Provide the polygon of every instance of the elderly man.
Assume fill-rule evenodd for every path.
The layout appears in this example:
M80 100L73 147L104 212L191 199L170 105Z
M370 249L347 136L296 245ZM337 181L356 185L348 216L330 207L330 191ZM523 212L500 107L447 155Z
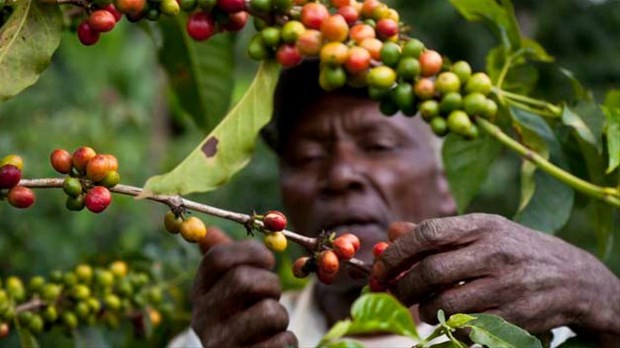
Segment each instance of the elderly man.
M576 332L617 340L620 335L620 280L593 256L557 238L531 230L498 216L477 214L454 217L455 207L439 164L434 137L419 117L411 119L401 115L386 117L380 114L376 103L369 100L362 90L347 89L326 93L317 86L318 63L306 63L283 73L276 92L274 120L266 132L266 139L279 156L281 193L287 214L296 232L314 237L324 230L353 232L362 240L362 248L358 256L366 262L372 262L371 249L376 242L387 240L388 227L398 220L412 223L397 225L407 232L388 248L373 269L374 276L386 281L409 269L389 290L423 322L435 325L437 309L444 309L448 315L457 312L484 312L497 314L533 333L540 333L566 325ZM275 257L261 244L254 241L216 243L205 255L197 276L193 293L193 329L204 347L275 347L315 345L331 324L347 317L351 306L367 280L356 280L343 271L333 285L325 285L314 282L300 295L285 295L280 302L281 290L277 276L270 271ZM363 338L368 345L386 347L411 346L412 342L386 335ZM420 323L423 332L430 327Z

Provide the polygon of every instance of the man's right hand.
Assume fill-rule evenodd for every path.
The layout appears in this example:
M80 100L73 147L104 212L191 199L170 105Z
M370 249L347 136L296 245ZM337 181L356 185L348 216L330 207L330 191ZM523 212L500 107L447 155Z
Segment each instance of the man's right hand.
M209 242L201 244L201 248L206 251L196 277L191 297L193 307L192 328L196 332L205 348L218 347L297 347L297 339L292 332L286 330L289 322L288 314L285 309L278 301L281 294L281 287L278 277L269 270L276 264L273 254L262 244L256 241L247 241L233 242L220 231L215 229L209 231Z

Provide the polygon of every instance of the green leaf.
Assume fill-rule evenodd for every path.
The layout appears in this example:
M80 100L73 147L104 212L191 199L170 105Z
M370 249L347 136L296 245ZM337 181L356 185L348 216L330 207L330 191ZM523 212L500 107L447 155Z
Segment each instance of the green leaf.
M606 119L605 131L607 142L607 146L609 158L606 173L609 174L615 170L620 164L620 108L615 108L611 109L603 106L603 111L605 115Z
M541 45L536 41L532 39L523 37L522 40L522 46L525 51L525 55L529 60L541 62L550 63L554 61L554 57L547 52L542 45Z
M487 314L472 314L476 319L468 323L466 327L471 328L470 339L475 343L490 347L515 348L542 348L541 342L535 337L531 335L526 331L506 321L498 316Z
M489 76L494 84L497 83L503 67L505 63L507 55L506 49L503 45L499 45L489 51L486 57L486 71Z
M476 317L466 314L460 314L462 313L451 315L447 322L447 325L453 328L461 328L465 326L465 324L466 324L475 319L476 319Z
M428 347L431 348L461 348L462 346L455 342L450 340L450 341L441 342L436 344L434 344L431 346Z
M563 226L568 220L573 206L574 192L570 187L560 182L542 171L536 171L529 165L524 165L521 172L526 176L522 178L522 195L520 209L515 216L514 219L524 225L546 233L553 233ZM540 116L515 108L510 109L515 125L519 128L522 140L526 146L563 168L567 166L560 144L548 124ZM534 187L535 191L531 192Z
M343 337L346 335L352 323L351 320L344 320L338 322L332 326L332 327L328 332L322 339L321 341L323 342L327 342L333 340Z
M6 22L0 28L0 101L6 100L16 95L26 88L34 84L42 73L49 65L53 54L60 44L62 25L62 16L58 4L54 2L45 2L37 0L21 0L13 3L13 12Z
M605 99L604 106L611 109L618 108L620 108L620 89L612 89L607 92Z
M501 4L494 0L450 0L451 4L469 21L482 21L489 25L494 34L500 39L503 45L513 51L520 49L522 42L519 27L512 4L509 0L501 0Z
M163 37L163 44L159 51L159 59L168 75L171 88L182 110L192 118L197 126L206 133L212 130L222 119L229 107L233 88L234 58L234 37L228 33L215 36L206 42L197 42L189 37L184 27L187 21L186 16L182 15L176 17L158 21Z
M598 134L595 136L592 131L585 123L581 116L579 115L567 106L565 106L562 115L562 122L566 125L574 129L579 137L586 142L597 148L600 154L602 147L600 141L596 140L599 138Z
M559 68L560 73L570 80L575 96L577 100L592 101L593 99L591 92L586 89L577 78L573 72L567 69L563 68Z
M409 337L420 340L410 311L391 295L383 293L374 293L362 296L355 301L351 309L352 319L352 325L347 329L347 334L353 334L379 332L386 332Z
M38 342L35 336L28 330L21 327L17 319L14 320L14 321L20 341L20 348L38 348L39 346Z
M336 342L330 342L325 344L321 344L317 347L324 348L364 348L363 344L357 341L348 339L344 339L346 340L334 341Z
M262 63L252 84L241 100L188 157L169 173L149 178L146 183L144 196L151 194L179 194L183 195L195 192L205 192L213 190L223 185L249 162L254 150L256 139L261 128L270 120L273 109L273 95L278 76L279 67L276 63L271 61Z
M478 191L486 177L490 166L500 153L501 145L483 131L477 139L471 140L466 140L459 136L451 134L446 139L443 145L442 152L443 162L450 188L453 195L456 201L459 213L462 214Z

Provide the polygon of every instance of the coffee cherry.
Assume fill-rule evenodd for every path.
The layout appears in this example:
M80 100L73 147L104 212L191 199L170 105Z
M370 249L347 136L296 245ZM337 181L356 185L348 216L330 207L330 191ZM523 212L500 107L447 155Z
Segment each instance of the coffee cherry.
M111 188L117 185L120 181L120 176L118 172L116 171L108 171L108 172L104 178L100 181L97 183L101 186L103 186L107 188Z
M398 113L399 109L398 105L390 98L385 98L387 99L382 100L379 106L379 108L383 115L388 116L392 116Z
M112 198L110 191L106 188L102 186L95 186L86 194L85 199L85 205L87 209L94 213L101 213L110 205Z
M115 26L117 21L113 14L108 11L104 10L94 10L90 15L88 19L88 23L93 30L100 32L108 32L112 30Z
M376 33L374 29L370 26L366 24L358 24L353 26L350 30L350 36L357 44L361 44L364 40L368 39L372 39L376 38Z
M267 27L260 32L263 42L266 47L275 47L279 44L280 40L280 29L276 27Z
M190 37L197 41L203 41L208 39L216 33L216 24L213 18L210 13L204 12L195 12L190 16L188 21L186 27L187 32Z
M417 111L414 105L414 99L413 88L411 84L404 82L398 84L391 92L392 100L405 115L409 116L413 116Z
M398 64L397 70L399 77L411 82L415 80L419 75L421 71L420 65L418 59L411 57L404 57L401 53L401 58Z
M485 111L487 105L486 103L487 99L483 94L476 92L467 95L463 101L463 107L465 112L469 115L482 115Z
M359 18L359 12L355 7L351 6L343 6L338 9L337 13L343 17L348 25L351 26L355 24Z
M319 3L308 3L303 6L301 13L301 21L307 28L319 30L323 21L329 17L329 13L326 7Z
M197 3L198 7L205 11L210 13L213 12L214 9L217 4L217 0L197 0Z
M272 0L253 0L250 2L250 6L253 11L265 14L268 14L272 9Z
M327 64L333 66L338 66L342 65L347 61L349 49L346 45L340 42L330 42L323 46L320 53L320 58L322 63Z
M287 239L283 232L273 232L267 233L264 237L264 244L271 250L275 252L281 252L285 250L287 246Z
M492 118L497 114L498 108L497 104L492 100L491 99L487 99L485 104L485 108L484 109L480 115L481 116L485 118Z
M421 69L421 75L425 77L429 77L435 75L440 72L443 63L443 59L439 53L433 50L427 50L420 55L419 58Z
M319 86L326 91L331 91L341 87L345 85L347 80L346 73L342 67L336 67L326 66L321 69L319 77Z
M0 167L6 166L7 165L11 165L17 167L20 171L23 170L23 159L18 155L12 154L4 157L0 161Z
M388 246L389 248L389 243L385 242L379 242L375 244L372 251L373 255L375 258L379 258L383 253Z
M42 314L43 318L48 324L52 324L55 323L58 318L58 312L56 307L52 305L48 305L43 311Z
M90 283L93 277L93 270L91 266L86 264L81 264L77 266L76 265L75 272L76 276L79 282L86 283L86 284Z
M395 43L391 42L387 42L382 46L380 53L381 61L386 65L393 68L397 66L400 60L401 50L399 45Z
M338 273L339 272L332 273L328 273L323 270L324 269L319 268L317 272L317 277L319 280L321 282L328 285L333 283Z
M126 262L120 260L114 262L109 265L110 272L118 279L123 278L127 275L128 271L128 266Z
M84 209L85 207L85 202L84 195L80 195L75 197L68 196L65 205L68 210L73 211L80 211Z
M198 1L196 0L178 0L179 2L179 4L182 10L186 12L192 12L196 7L198 3Z
M111 13L115 18L116 22L120 21L122 17L122 13L118 11L114 5L113 4L109 4L102 8L103 9Z
M427 78L422 78L416 82L414 88L414 92L417 97L424 100L429 99L433 97L435 93L435 86L433 81Z
M308 57L317 56L320 54L322 46L322 40L323 40L321 32L317 30L310 29L301 34L297 40L296 45L302 55Z
M352 74L357 74L367 70L369 68L370 64L371 57L369 52L364 48L357 46L353 46L355 47L350 48L348 57L345 63L345 67L348 72Z
M76 329L78 325L78 319L74 312L69 311L65 311L61 316L61 320L65 327L70 331Z
M382 4L379 0L365 0L362 5L361 12L362 16L366 18L371 18L375 9Z
M444 95L451 92L459 92L461 87L461 83L459 77L455 73L449 72L444 72L439 74L435 82L435 86L437 90L440 94Z
M24 311L17 314L17 319L21 327L28 327L33 318L34 314L32 312L28 311Z
M50 161L53 168L58 172L62 174L68 174L71 172L72 164L72 159L71 154L67 151L63 149L56 149L51 153L50 157Z
M345 238L349 240L352 244L354 248L354 250L356 253L359 249L361 244L359 238L355 235L351 233L344 233L338 238Z
M202 240L206 237L207 233L207 229L204 223L199 218L195 217L189 217L183 221L180 228L180 232L183 238L187 241L191 243L196 243Z
M284 230L287 224L287 219L285 215L281 212L277 211L268 211L263 218L263 223L265 228L270 231L274 232L278 232Z
M383 43L379 40L375 38L368 38L363 40L360 44L360 46L366 49L371 55L372 59L376 60L380 60L381 58L380 53L383 46Z
M231 14L246 10L244 0L218 0L217 3L218 8L225 12Z
M145 12L137 12L133 13L125 13L127 20L132 23L136 23L140 21L144 18L145 18L146 14Z
M90 309L87 303L83 302L78 302L74 308L76 314L78 318L84 320L87 318L90 313Z
M377 22L376 29L377 34L380 38L387 39L397 35L399 31L399 27L397 22L391 19L382 19Z
M181 225L183 221L183 219L179 216L178 218L172 211L168 211L165 216L164 220L164 224L166 231L172 234L174 234L179 233Z
M63 276L62 281L64 285L68 287L72 286L77 285L78 281L77 276L72 272L67 272L63 274Z
M103 155L97 155L91 159L87 164L86 171L86 177L92 181L97 182L103 179L107 174L109 170L109 162L107 157Z
M110 287L113 285L114 281L114 273L108 270L104 270L98 269L100 270L95 271L95 283L102 287Z
M324 38L329 41L339 42L343 42L348 38L349 30L348 24L342 16L338 14L335 14L325 19L321 24L320 29L322 33Z
M91 293L90 288L85 285L79 284L73 287L70 292L70 296L75 299L80 300L84 300L88 298L89 297Z
M91 27L88 21L84 21L77 27L77 33L79 41L85 46L89 46L93 45L98 42L100 37L100 33Z
M146 0L115 0L114 5L119 12L126 14L135 14L143 12L146 6Z
M98 299L94 298L90 297L92 298L87 299L86 302L88 306L92 313L99 313L101 309L101 303Z
M154 309L149 307L147 310L150 323L153 327L156 327L160 325L162 321L162 316L160 312Z
M443 136L447 134L448 132L448 126L446 120L442 117L433 117L430 123L431 127L431 128L435 135L439 136Z
M243 29L247 23L249 16L248 12L243 11L232 14L229 14L226 22L222 24L222 30L232 32L237 32Z
M452 92L445 95L441 100L439 104L440 113L446 115L453 111L458 110L462 108L462 97L460 93Z
M424 119L424 120L429 121L434 117L439 115L439 104L437 101L433 100L427 100L425 101L419 105L419 109L421 114Z
M390 90L388 89L377 88L369 85L368 90L369 98L374 101L381 101L388 97L390 94Z
M20 182L22 175L21 171L15 166L10 164L0 167L0 189L9 189L14 187Z
M480 72L481 73L476 73L471 76L468 80L466 84L465 89L468 94L477 92L482 94L486 96L489 94L492 88L492 82L488 75Z
M350 260L354 256L355 252L355 248L350 240L346 237L341 236L335 239L333 243L334 252L335 252L339 259L345 261Z
M472 125L464 136L469 140L476 139L479 135L478 127L474 124L472 124Z
M161 12L165 15L170 16L174 16L178 15L180 11L180 7L179 3L175 0L162 0L160 8Z
M454 73L458 76L460 81L462 85L465 85L472 73L472 69L468 62L463 61L459 61L459 62L454 63L450 69L450 71Z
M385 66L379 66L370 70L367 79L368 85L374 87L382 89L388 89L392 87L396 80L396 72L389 67Z
M303 24L299 21L291 20L286 23L282 28L281 32L281 36L282 40L286 43L295 43L299 38L306 30Z
M10 332L10 328L8 324L4 323L0 323L0 340L1 340L9 336Z
M41 276L35 276L30 279L28 287L31 292L38 293L40 292L45 284L45 279Z
M293 0L272 0L273 4L272 3L272 7L276 12L283 13L287 13L290 11L294 4ZM299 5L301 5L305 4L305 0L303 3L299 3Z
M387 289L387 287L376 278L371 276L369 279L369 288L371 292L385 292Z
M339 268L339 260L335 252L331 250L326 250L319 253L317 260L318 266L320 271L326 274L334 274L338 272Z
M264 59L268 56L268 52L264 44L262 37L259 33L254 36L250 41L248 45L248 55L252 60L260 61Z
M405 44L403 48L402 55L404 57L408 57L419 58L425 48L424 44L419 40L415 39L411 39Z
M73 154L72 157L72 161L73 165L76 169L82 173L85 173L88 162L97 155L95 151L91 148L87 146L78 148Z
M43 331L44 323L43 318L39 315L33 315L33 316L28 326L28 328L32 333L37 334L41 333Z
M20 209L25 209L31 207L35 202L35 195L33 191L28 188L21 186L16 186L10 190L7 197L10 204L14 207Z
M306 278L309 274L310 273L308 269L307 264L310 259L309 257L299 257L293 264L293 268L292 266L294 276L297 278Z
M42 288L40 294L41 298L45 301L49 303L53 303L54 302L59 298L62 291L62 287L56 284L45 284Z
M467 135L469 131L472 126L471 120L470 120L468 115L462 111L458 110L450 113L447 119L448 128L453 132L462 135Z

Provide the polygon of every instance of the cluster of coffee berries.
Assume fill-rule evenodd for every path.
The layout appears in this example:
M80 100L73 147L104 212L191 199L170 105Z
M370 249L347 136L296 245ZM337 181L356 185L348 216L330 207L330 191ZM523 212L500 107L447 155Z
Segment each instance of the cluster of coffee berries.
M299 258L293 263L293 273L296 278L305 278L311 273L316 272L318 279L325 284L331 284L335 279L340 268L340 262L350 260L360 248L360 241L358 237L350 233L346 233L337 237L331 236L318 249L323 249L316 252L312 255Z
M101 213L110 205L112 198L109 188L116 186L120 180L120 176L118 172L118 162L115 156L108 154L98 154L90 147L84 146L75 150L73 154L63 149L57 149L52 152L50 156L51 165L57 172L67 175L63 184L63 190L67 195L66 207L72 211L81 211L85 207L93 213Z
M87 18L83 19L78 25L76 30L79 41L86 46L90 46L96 44L99 40L102 33L106 33L115 28L117 22L121 20L123 14L109 1L104 1L100 4L92 4L86 9Z
M4 199L6 197L10 205L20 209L25 209L31 207L35 202L35 195L33 191L26 187L18 185L22 176L23 160L20 156L12 154L6 156L0 160L0 199Z
M208 230L206 226L202 220L196 217L192 216L187 217L187 212L176 212L172 210L167 212L164 218L164 224L166 231L172 234L179 234L187 241L191 243L198 243L206 238Z
M17 321L21 329L28 330L35 335L55 327L64 327L69 333L81 325L91 325L104 324L115 329L122 318L134 319L143 317L142 312L146 308L153 325L161 321L161 314L157 308L161 306L164 295L161 287L155 285L151 276L144 272L130 272L126 263L122 261L116 261L104 268L95 268L87 264L80 264L74 270L67 272L53 271L47 279L41 276L32 277L26 285L19 277L7 277L4 282L0 281L0 339L8 336L12 322Z
M197 41L204 41L208 39L219 32L237 32L244 28L249 18L245 0L178 0L182 10L187 12L191 12L186 27L187 32L190 37ZM250 3L258 2L254 0Z
M281 211L269 211L262 216L264 239L264 244L271 250L275 252L283 252L287 247L287 239L283 232L285 230L287 223L287 218Z

